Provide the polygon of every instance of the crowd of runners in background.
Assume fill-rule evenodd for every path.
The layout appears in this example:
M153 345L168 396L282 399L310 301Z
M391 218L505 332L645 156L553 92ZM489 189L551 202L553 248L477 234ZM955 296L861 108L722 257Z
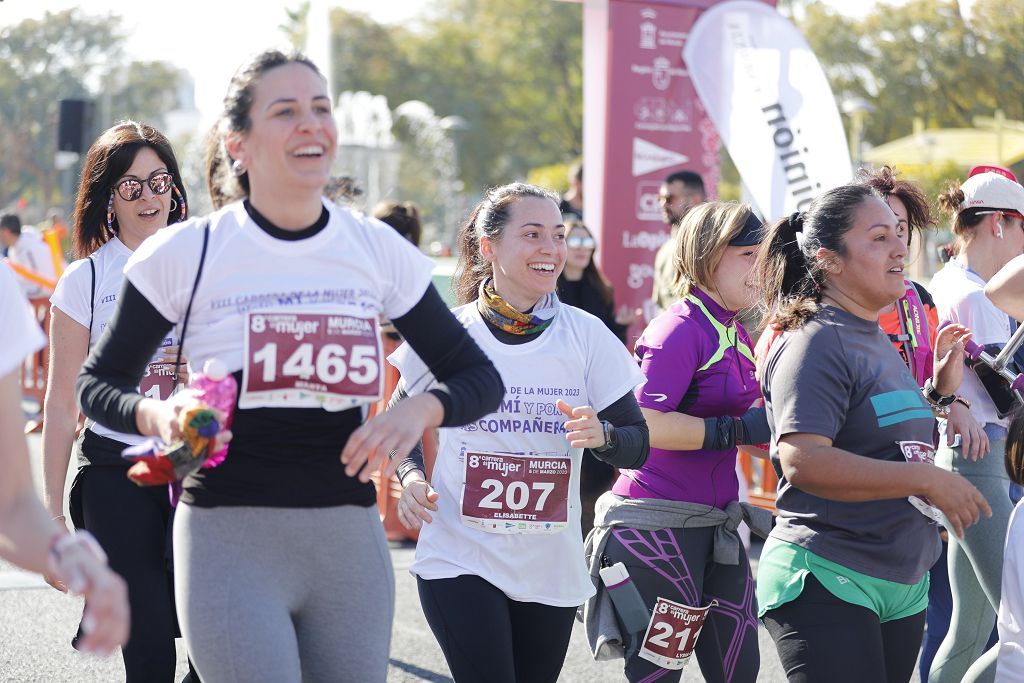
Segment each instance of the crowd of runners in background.
M43 448L44 498L34 497L20 420L17 368L45 342L12 271L0 270L0 554L86 600L73 647L106 655L120 647L127 681L172 680L176 637L185 637L192 681L384 681L395 607L393 574L370 474L397 475L403 488L397 515L419 534L414 565L422 608L456 681L557 681L575 620L582 620L595 658L621 657L628 681L679 680L691 651L707 681L756 681L760 664L757 625L764 624L790 681L908 681L917 663L921 681L1024 681L1024 528L1013 509L1024 477L1024 423L1011 385L977 359L977 348L996 356L1024 317L1024 189L1007 169L982 166L937 198L954 232L953 256L926 287L909 279L906 266L938 219L921 189L887 166L822 193L804 213L761 217L745 203L707 201L701 176L684 170L664 179L660 202L672 236L658 253L646 329L630 339L644 311L619 306L595 259L596 237L586 226L579 167L566 197L521 182L488 189L460 229L455 309L449 310L431 283L432 262L415 248L420 228L414 207L395 203L378 212L391 226L324 198L338 142L324 77L303 55L266 51L238 70L227 91L221 118L209 137L206 170L214 212L193 217L174 152L163 134L144 123L122 122L101 134L87 154L71 227L75 257L52 291ZM180 388L212 359L226 366L239 391L215 444L229 446L223 464L190 471L173 489L132 484L122 452L151 438L174 444L197 394ZM743 502L737 456L769 458L779 476L776 516ZM387 411L366 417L380 396L387 362L402 374ZM766 540L755 577L739 529L744 522ZM18 221L2 217L6 245L28 253ZM386 358L378 339L383 322L403 344ZM756 307L764 316L753 337L738 318ZM422 439L438 430L434 466L425 464ZM77 471L70 491L64 489L72 457Z

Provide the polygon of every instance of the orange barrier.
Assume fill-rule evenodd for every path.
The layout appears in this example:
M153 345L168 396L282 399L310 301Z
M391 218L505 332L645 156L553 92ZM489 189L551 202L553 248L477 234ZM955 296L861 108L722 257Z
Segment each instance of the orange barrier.
M738 453L738 462L747 484L750 504L769 510L774 514L776 510L776 492L778 481L775 471L769 459L751 456L741 448Z
M419 534L418 530L409 530L402 525L397 516L397 504L403 489L396 476L391 476L386 483L381 481L384 465L380 470L372 474L371 478L377 490L378 510L383 523L387 539L394 542L416 541ZM383 398L371 407L369 413L370 417L384 411L398 383L400 375L395 367L385 362ZM435 429L428 429L423 435L424 462L427 476L431 475L437 451L437 441ZM384 357L389 356L401 343L382 335Z
M29 421L26 426L26 433L41 430L43 419L43 404L47 383L49 359L49 339L50 303L48 298L30 299L30 304L38 322L47 336L46 346L41 350L26 357L21 367L20 382L22 396L38 403L39 411L37 417Z
M56 284L56 280L50 280L27 268L8 259L4 259L5 262L13 271L17 275L52 292L55 288Z

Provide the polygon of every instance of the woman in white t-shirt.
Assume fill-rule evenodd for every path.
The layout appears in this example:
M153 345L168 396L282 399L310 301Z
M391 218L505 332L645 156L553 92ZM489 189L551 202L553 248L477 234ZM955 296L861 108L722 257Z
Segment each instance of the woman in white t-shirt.
M62 275L51 298L51 346L43 435L44 500L53 518L64 523L64 488L72 452L78 469L69 497L69 510L74 527L88 529L106 549L112 566L128 583L134 622L130 640L122 650L127 681L172 680L176 664L175 639L179 632L174 610L169 536L172 509L165 489L136 487L124 474L131 463L121 457L122 450L143 440L139 435L123 434L88 419L78 439L74 437L79 414L73 384L87 356L111 320L124 279L123 269L128 259L146 238L187 216L185 190L171 145L163 134L145 123L126 121L109 128L92 145L86 158L74 214L72 237L76 260ZM173 353L160 353L141 384L142 393L169 395L175 382ZM162 342L165 347L176 344L172 333ZM50 584L63 592L67 586L52 579Z
M175 325L182 325L183 350L193 369L217 358L235 378L240 392L232 415L230 447L222 464L186 475L174 522L175 595L179 620L192 658L203 681L382 681L386 678L394 600L393 571L370 477L392 450L410 450L427 427L460 425L477 419L499 403L501 377L445 306L431 283L432 262L387 225L336 205L323 197L337 148L337 132L325 79L307 57L268 50L241 68L230 81L220 122L209 140L208 181L217 211L169 228L148 239L130 258L125 269L126 282L111 324L85 365L77 386L84 413L120 431L156 435L169 444L177 438L177 414L192 401L188 391L163 401L123 389L137 385L147 361ZM384 361L376 323L385 315L446 384L364 424L364 408L380 399Z
M981 491L991 507L993 515L966 531L962 540L949 535L948 564L953 607L949 629L933 660L928 680L935 682L990 680L994 673L997 648L993 647L979 659L990 633L999 602L1004 540L1012 507L1008 492L1010 483L1002 466L1007 432L1007 419L998 416L1011 406L999 409L976 372L967 371L959 391L970 403L972 416L982 425L990 443L990 453L976 460L966 457L960 446L948 447L946 438L940 438L935 463L965 477ZM989 171L970 176L960 187L954 186L939 196L939 206L954 217L953 231L958 240L958 252L929 283L940 322L954 322L970 328L975 343L1004 345L1010 337L1013 324L1007 314L994 306L985 296L986 283L999 269L1024 251L1024 187L1003 175ZM940 433L945 431L945 423L940 421Z
M421 459L415 453L397 468L405 489L398 505L399 518L408 528L422 527L411 572L417 576L421 605L456 681L534 682L556 681L564 660L576 610L594 592L581 543L580 465L584 457L597 457L617 467L640 467L649 452L647 428L632 391L644 381L638 367L621 343L596 316L560 303L554 292L567 255L564 227L556 196L535 186L517 183L490 189L460 231L460 263L456 288L461 304L453 313L497 367L507 385L499 409L464 427L441 429L436 463L428 484ZM389 359L402 372L401 392L414 398L436 386L436 380L409 346L402 346Z
M107 567L103 552L87 532L68 534L66 528L50 517L34 493L27 446L23 434L24 422L20 405L21 396L18 368L26 356L45 346L45 339L10 270L0 266L0 375L0 528L0 556L27 570L43 573L67 585L73 593L85 595L87 603L79 650L106 655L125 642L128 636L129 614L125 583Z

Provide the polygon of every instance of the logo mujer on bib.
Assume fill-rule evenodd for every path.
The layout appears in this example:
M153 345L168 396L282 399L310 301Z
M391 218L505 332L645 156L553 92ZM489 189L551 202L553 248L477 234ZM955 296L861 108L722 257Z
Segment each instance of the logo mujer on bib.
M308 313L291 310L249 312L245 321L243 380L239 408L271 407L311 408L318 407L331 411L343 410L380 400L382 390L382 351L376 318L345 314Z
M562 532L568 525L570 484L572 472L572 460L569 456L508 454L469 451L465 454L464 483L461 498L461 515L463 523L489 533L506 534L550 534Z

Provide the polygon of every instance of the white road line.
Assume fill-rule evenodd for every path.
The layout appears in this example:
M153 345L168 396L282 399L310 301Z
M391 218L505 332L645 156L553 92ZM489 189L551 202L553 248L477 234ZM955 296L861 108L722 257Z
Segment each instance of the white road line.
M26 572L16 571L5 571L0 573L0 590L18 590L44 588L48 586L40 575Z

